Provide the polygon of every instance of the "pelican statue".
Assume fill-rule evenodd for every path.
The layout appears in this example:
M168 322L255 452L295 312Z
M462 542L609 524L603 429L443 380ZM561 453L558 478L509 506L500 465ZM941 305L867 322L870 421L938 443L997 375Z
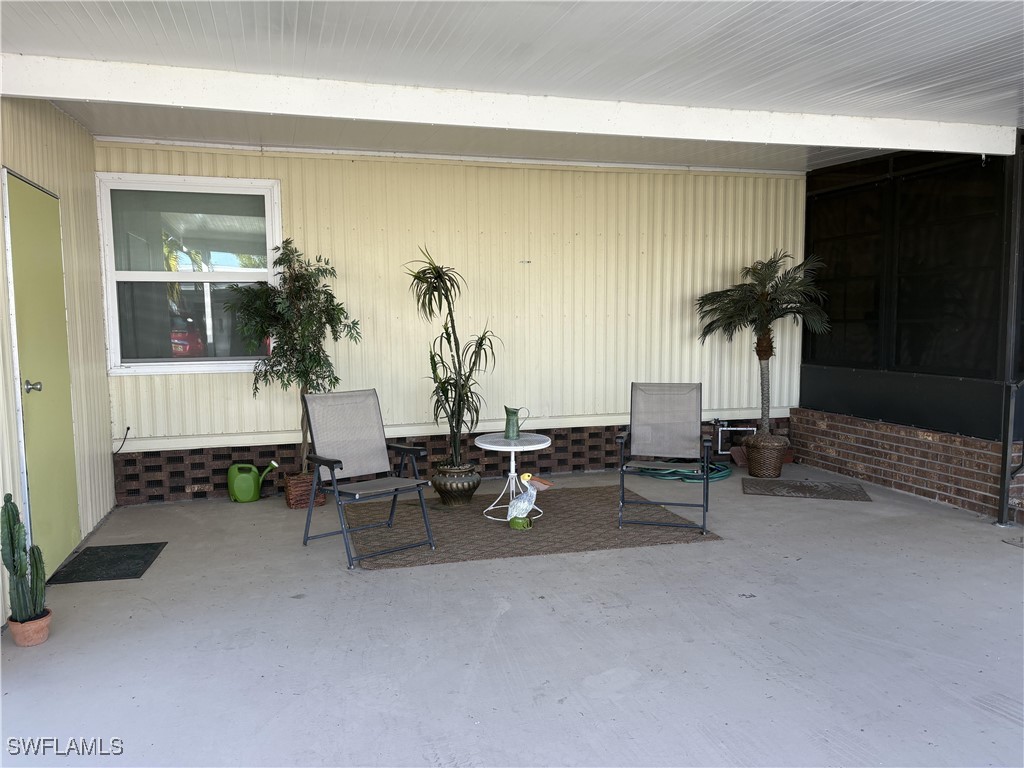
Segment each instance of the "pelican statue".
M553 483L528 473L520 474L519 478L525 488L523 492L511 500L508 506L507 519L510 523L513 519L522 518L529 520L529 514L535 507L536 496L538 491L551 487Z

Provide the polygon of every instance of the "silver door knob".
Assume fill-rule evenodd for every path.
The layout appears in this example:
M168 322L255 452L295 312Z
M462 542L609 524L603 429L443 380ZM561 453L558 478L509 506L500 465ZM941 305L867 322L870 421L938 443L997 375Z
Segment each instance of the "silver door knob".
M33 391L42 391L43 386L41 381L34 383L27 379L25 381L25 392L30 393Z

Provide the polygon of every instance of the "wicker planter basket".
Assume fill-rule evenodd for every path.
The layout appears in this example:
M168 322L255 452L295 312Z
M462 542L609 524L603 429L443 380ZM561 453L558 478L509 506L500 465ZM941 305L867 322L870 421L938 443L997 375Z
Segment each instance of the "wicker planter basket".
M285 498L288 509L304 509L308 508L313 478L312 472L286 475L285 480ZM326 497L324 493L318 492L315 501L315 506L323 506L326 502Z
M785 437L769 434L755 434L744 441L749 476L757 478L779 478L789 445L789 440Z

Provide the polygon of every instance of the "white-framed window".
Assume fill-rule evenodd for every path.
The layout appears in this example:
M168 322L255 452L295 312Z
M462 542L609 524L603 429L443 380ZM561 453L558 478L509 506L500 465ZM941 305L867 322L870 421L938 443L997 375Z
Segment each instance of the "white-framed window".
M280 183L276 180L100 173L96 174L102 257L104 266L109 368L112 375L165 373L250 371L257 356L242 341L226 304L232 297L231 285L273 280L273 247L281 242Z

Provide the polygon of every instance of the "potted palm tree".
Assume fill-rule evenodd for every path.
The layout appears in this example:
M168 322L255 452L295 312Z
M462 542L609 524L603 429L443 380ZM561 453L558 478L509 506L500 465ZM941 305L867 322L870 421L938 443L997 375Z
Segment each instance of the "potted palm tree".
M771 400L769 370L769 362L775 353L772 325L781 318L792 317L795 323L802 319L807 330L817 334L826 333L831 329L828 316L822 306L826 296L815 284L815 275L824 264L813 256L784 270L785 261L792 258L786 251L778 250L768 259L742 268L740 274L742 282L725 289L702 294L696 301L696 309L703 325L699 337L702 344L713 333L721 331L729 342L739 330L750 328L755 338L754 350L759 362L761 415L757 431L744 442L748 456L748 471L752 477L779 477L788 438L771 434L769 417Z
M361 339L360 321L351 319L344 304L336 300L332 287L325 281L337 279L336 271L327 259L318 255L314 260L306 259L289 238L273 250L277 254L273 263L278 281L277 285L262 281L246 286L233 285L234 297L228 305L234 312L240 334L254 354L271 339L269 353L254 364L253 397L257 395L261 387L276 383L286 389L297 385L300 394L330 391L340 383L331 358L324 345L328 333L336 343L343 336L356 343ZM304 411L301 418L300 473L286 478L286 500L290 508L301 508L307 505L312 477L308 467L309 427Z
M4 498L0 523L2 542L2 560L8 572L10 613L8 624L14 643L19 646L32 646L40 644L48 638L51 615L51 611L45 607L46 577L41 550L37 545L27 546L26 529L12 496L9 492Z
M463 277L453 268L436 263L427 250L421 247L420 251L424 258L414 262L407 269L419 313L425 320L442 319L442 328L429 349L429 362L432 384L433 417L437 425L444 417L448 426L450 454L435 467L432 484L445 506L461 506L469 503L481 480L475 466L464 461L462 449L463 433L472 431L478 422L483 401L478 389L477 375L482 371L493 368L495 335L487 329L463 342L456 327L455 303L466 283Z

